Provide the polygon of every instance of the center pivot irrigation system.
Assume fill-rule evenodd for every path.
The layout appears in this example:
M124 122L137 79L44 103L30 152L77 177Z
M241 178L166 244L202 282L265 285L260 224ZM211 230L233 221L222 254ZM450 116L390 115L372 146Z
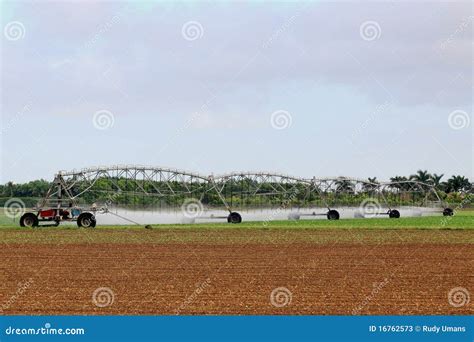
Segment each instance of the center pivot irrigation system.
M270 172L236 172L216 176L212 175L208 176L181 170L157 167L129 165L125 166L100 167L58 172L47 194L33 210L22 215L20 222L21 226L34 227L39 225L56 226L63 222L77 222L78 227L96 227L96 213L109 213L108 206L145 207L166 209L181 207L187 203L194 203L201 213L206 209L221 210L228 214L220 216L212 216L206 218L226 219L230 223L242 223L242 215L237 211L255 208L297 209L296 213L289 215L289 219L299 219L303 216L325 216L330 220L339 220L340 214L335 208L355 205L369 212L371 216L386 215L391 218L400 218L400 206L425 206L440 209L444 216L450 216L454 213L439 196L434 185L415 181L387 182L370 182L366 180L342 177L330 178L302 178Z

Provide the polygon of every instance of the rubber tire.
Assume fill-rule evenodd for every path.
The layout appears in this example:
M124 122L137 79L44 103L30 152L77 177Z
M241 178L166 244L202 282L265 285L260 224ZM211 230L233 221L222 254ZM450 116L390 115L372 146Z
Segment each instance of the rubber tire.
M338 211L336 210L329 210L327 213L327 219L330 220L338 220L340 219L340 215Z
M394 218L396 219L400 218L400 212L398 210L394 209L389 211L389 218Z
M454 214L454 213L453 209L449 208L445 208L443 211L443 216L453 216Z
M29 212L22 215L20 219L20 226L23 227L36 227L39 225L38 216L33 213ZM32 224L30 225L25 224L25 220L32 220Z
M90 228L94 228L96 225L96 220L93 214L91 213L86 212L80 214L77 219L77 223L78 227ZM89 220L90 223L87 225L85 221L85 220Z
M242 222L242 218L240 214L236 212L232 212L228 215L227 220L227 222L230 223L237 224Z

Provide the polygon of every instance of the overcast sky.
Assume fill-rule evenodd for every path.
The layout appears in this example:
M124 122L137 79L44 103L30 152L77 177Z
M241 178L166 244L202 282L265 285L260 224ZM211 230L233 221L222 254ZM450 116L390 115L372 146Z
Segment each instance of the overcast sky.
M473 14L471 2L378 3L320 2L285 3L239 2L234 3L92 2L1 2L1 50L2 162L0 182L21 182L41 178L52 179L56 171L99 165L138 164L174 167L204 173L218 173L245 170L272 170L300 176L330 176L377 177L383 181L394 175L409 175L419 169L450 175L459 174L473 178L473 125L472 121L473 71Z

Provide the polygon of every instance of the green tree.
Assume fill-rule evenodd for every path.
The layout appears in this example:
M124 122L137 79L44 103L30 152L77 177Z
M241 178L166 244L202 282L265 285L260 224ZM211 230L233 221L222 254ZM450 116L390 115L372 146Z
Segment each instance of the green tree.
M404 184L405 181L406 183L409 179L407 177L403 176L394 176L396 177L391 177L390 180L392 184L388 185L391 187L389 188L395 189L400 191L408 189L407 188L407 184Z
M444 183L445 190L447 193L454 192L469 191L472 189L472 185L469 180L469 179L463 176L459 175L454 175Z
M341 178L335 181L336 188L336 191L340 192L353 193L354 191L354 186L351 181L346 179Z
M428 183L432 177L427 170L418 170L416 174L410 176L410 179L416 181L424 183Z
M377 186L379 183L377 179L377 177L372 177L374 178L369 177L367 183L363 183L362 187L365 192L371 192L377 189Z
M431 183L438 189L442 189L442 185L441 180L444 176L444 174L439 175L437 174L432 174L430 179L430 183Z

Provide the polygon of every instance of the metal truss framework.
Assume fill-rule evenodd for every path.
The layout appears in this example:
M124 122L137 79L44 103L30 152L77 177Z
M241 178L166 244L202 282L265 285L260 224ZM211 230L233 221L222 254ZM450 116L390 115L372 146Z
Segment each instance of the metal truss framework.
M313 206L325 207L329 210L337 206L354 204L354 200L360 202L368 198L375 198L389 209L402 199L412 198L413 204L422 205L430 205L442 207L444 204L433 185L415 181L389 182L373 183L363 179L343 177L325 178L302 178L271 172L237 172L220 175L204 175L177 169L133 165L98 167L66 172L62 170L56 174L52 187L38 206L39 208L77 206L80 199L92 195L110 203L117 203L119 198L140 196L156 198L159 202L166 200L168 205L180 205L185 197L199 199L205 206L216 206L217 201L230 213L237 208L254 207L269 207L301 208Z

